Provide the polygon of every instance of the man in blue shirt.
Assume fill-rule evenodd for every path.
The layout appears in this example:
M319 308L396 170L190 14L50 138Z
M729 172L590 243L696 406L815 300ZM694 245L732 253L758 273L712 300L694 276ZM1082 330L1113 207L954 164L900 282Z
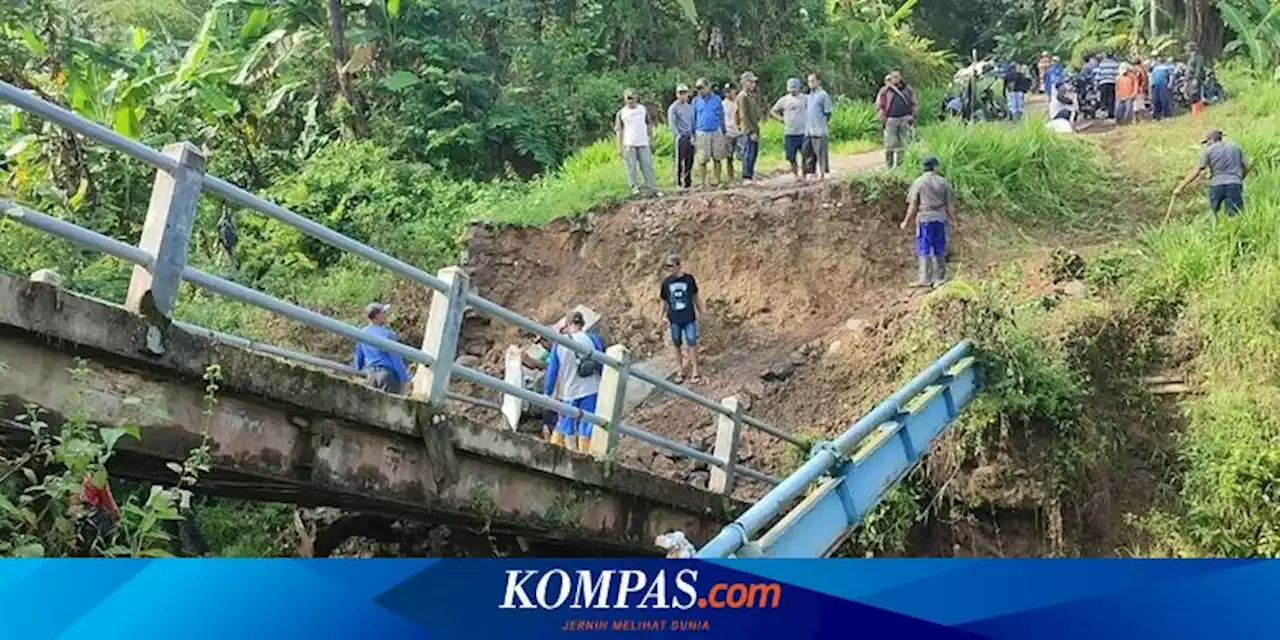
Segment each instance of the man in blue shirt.
M721 97L711 90L710 82L705 78L699 78L696 83L696 89L699 95L693 100L694 138L699 183L704 189L707 185L707 162L712 162L715 187L721 185L721 163L729 154L723 104Z
M600 365L583 357L573 350L558 344L553 347L544 382L544 394L556 398L558 387L561 401L587 413L594 413L597 405L602 370ZM570 415L560 415L551 438L551 443L589 454L593 424ZM581 345L599 352L604 350L603 340L597 335L585 332L585 320L581 312L571 311L560 333Z
M1172 88L1171 83L1174 67L1168 57L1160 57L1151 71L1150 78L1153 106L1153 118L1159 120L1172 117Z
M806 164L806 176L815 172L818 180L823 180L830 171L829 160L829 121L833 111L833 106L828 94L822 87L820 73L812 72L806 77L810 90L807 106L805 144L815 160L812 173Z
M411 378L402 358L370 345L358 343L355 349L353 367L365 373L368 386L388 393L400 394ZM368 304L365 311L368 323L363 330L377 337L393 341L397 339L395 331L386 326L390 305L378 302Z

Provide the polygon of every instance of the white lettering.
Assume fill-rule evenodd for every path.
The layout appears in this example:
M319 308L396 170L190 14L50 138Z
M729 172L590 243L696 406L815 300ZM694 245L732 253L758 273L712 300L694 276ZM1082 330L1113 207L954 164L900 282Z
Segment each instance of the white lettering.
M517 607L514 601L518 598L520 602L518 608L524 609L538 608L531 601L523 586L536 572L532 570L506 570L507 580L504 601L499 608L506 609L512 609Z
M637 570L622 570L621 575L619 590L614 608L623 609L629 608L627 601L628 595L641 592L644 588L647 582L647 577L644 572Z
M699 571L691 569L680 569L675 576L675 582L676 590L688 596L687 602L680 602L679 597L673 597L671 605L678 609L687 610L692 608L696 605L698 598L698 594L694 584L697 580Z
M655 577L648 590L636 608L650 608L646 603L651 599L656 599L657 604L651 608L660 609L667 609L669 607L666 601L665 586L665 570L660 570Z
M543 575L538 582L534 593L538 603L543 609L550 610L560 607L569 597L571 588L568 573L561 569L552 569ZM560 581L560 587L558 595L553 603L548 603L547 599L548 583L553 576L557 576Z
M590 570L578 570L577 574L578 578L574 596L574 600L570 608L596 608L603 609L608 608L607 600L614 570L603 570L593 582Z

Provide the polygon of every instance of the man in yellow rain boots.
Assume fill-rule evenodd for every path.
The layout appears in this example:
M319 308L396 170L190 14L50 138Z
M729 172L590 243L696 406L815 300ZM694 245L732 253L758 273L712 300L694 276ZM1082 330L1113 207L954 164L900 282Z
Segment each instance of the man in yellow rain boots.
M562 345L555 345L549 361L545 381L545 393L562 401L584 412L595 412L598 397L602 368L599 363L588 359ZM558 419L550 440L554 444L585 453L590 451L592 424L571 415L561 414ZM605 346L599 336L585 332L585 319L580 311L571 311L563 331L566 337L598 352L603 352Z

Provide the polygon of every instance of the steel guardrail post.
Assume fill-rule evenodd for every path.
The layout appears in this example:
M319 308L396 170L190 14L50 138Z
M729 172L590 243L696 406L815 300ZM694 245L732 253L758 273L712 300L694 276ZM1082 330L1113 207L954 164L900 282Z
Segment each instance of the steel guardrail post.
M177 161L173 170L157 170L146 218L138 246L155 257L154 265L150 270L134 265L126 297L126 309L145 316L157 313L164 318L171 318L182 280L182 271L186 265L191 234L200 197L206 159L201 150L187 141L166 147L164 155Z

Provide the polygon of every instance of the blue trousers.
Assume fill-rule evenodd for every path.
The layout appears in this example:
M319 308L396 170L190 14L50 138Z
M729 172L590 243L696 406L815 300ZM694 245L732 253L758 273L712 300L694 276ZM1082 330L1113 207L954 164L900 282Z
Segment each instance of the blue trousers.
M758 133L756 140L752 140L748 135L744 134L743 143L743 179L747 180L754 179L755 166L758 154L759 146Z
M1214 185L1210 187L1209 198L1212 211L1216 213L1225 205L1228 216L1234 216L1242 210L1244 205L1243 188L1241 183L1232 184Z
M1167 86L1156 86L1152 88L1153 119L1162 119L1172 117L1172 88Z

